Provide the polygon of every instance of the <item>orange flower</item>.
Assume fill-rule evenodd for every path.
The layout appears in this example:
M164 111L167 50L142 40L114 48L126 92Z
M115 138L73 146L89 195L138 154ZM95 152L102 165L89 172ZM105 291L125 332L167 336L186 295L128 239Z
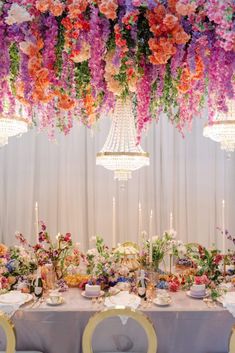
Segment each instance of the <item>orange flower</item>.
M8 248L3 244L0 244L0 257L5 256L7 252Z
M63 13L64 7L64 6L60 1L56 0L54 0L50 5L50 12L55 16L59 16Z
M49 72L47 68L41 68L41 69L37 71L37 73L36 86L41 87L39 88L44 89L49 86L50 82L49 77Z
M69 16L72 20L73 19L77 18L78 15L86 11L86 9L88 5L88 0L73 0L71 4L68 6Z
M149 46L152 52L152 55L150 55L149 59L152 64L166 64L169 59L176 53L176 48L170 38L166 38L162 37L159 39L155 38L151 38L149 41Z
M157 22L161 22L166 14L166 10L164 6L160 4L161 5L156 6L154 9L154 15L155 19Z
M189 35L184 31L182 27L178 26L175 26L177 27L172 31L172 35L174 40L176 44L184 44L188 42L190 38L190 35Z
M37 71L40 70L41 66L41 59L39 57L35 56L34 56L30 58L28 62L28 66L29 74L32 76L34 76Z
M108 19L112 19L112 20L116 19L117 15L116 10L117 12L118 4L116 0L100 0L98 5L99 7L100 12L105 15Z
M195 59L196 68L195 66L195 72L191 72L188 66L188 65L183 69L178 87L177 87L179 92L183 93L187 93L193 85L196 80L200 80L203 76L204 71L204 67L202 59L198 56Z
M37 0L36 3L36 7L39 11L44 13L44 12L48 11L51 3L51 0Z
M23 81L21 81L17 80L16 85L15 83L16 95L17 99L23 104L25 105L29 105L29 103L24 97L24 93L25 85Z
M168 0L167 5L168 3L168 7L172 13L175 13L176 11L176 5L178 0Z
M66 110L68 110L72 109L75 105L75 100L74 100L66 94L60 94L59 100L58 103L58 108Z
M174 30L173 29L176 25L178 22L178 18L175 16L171 14L166 14L166 15L163 20L163 24L170 30Z
M34 101L39 101L43 103L47 103L50 102L53 97L53 95L52 93L48 93L48 92L44 90L39 87L35 87L34 91L33 89L32 97Z

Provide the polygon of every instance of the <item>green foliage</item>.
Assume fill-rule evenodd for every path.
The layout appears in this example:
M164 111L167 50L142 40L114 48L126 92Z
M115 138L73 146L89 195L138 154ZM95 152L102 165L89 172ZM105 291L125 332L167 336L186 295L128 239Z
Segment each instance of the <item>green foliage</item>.
M9 50L10 62L10 77L11 87L14 94L15 92L15 87L14 85L16 81L17 77L19 73L19 63L20 59L19 55L19 51L18 47L16 43L14 43L10 46Z
M65 39L64 38L64 27L61 23L61 21L62 17L57 17L58 27L58 34L56 48L55 47L56 58L55 67L57 74L58 77L61 77L62 70L63 64L63 60L62 55L64 48Z
M140 61L144 57L148 57L151 53L148 43L149 40L152 36L150 30L148 21L146 17L146 8L142 6L141 10L137 23L137 47L138 45L137 54L137 60Z
M76 93L78 98L81 98L86 91L87 90L87 86L90 82L90 72L89 67L88 60L80 63L77 63L76 62L74 71L76 88Z

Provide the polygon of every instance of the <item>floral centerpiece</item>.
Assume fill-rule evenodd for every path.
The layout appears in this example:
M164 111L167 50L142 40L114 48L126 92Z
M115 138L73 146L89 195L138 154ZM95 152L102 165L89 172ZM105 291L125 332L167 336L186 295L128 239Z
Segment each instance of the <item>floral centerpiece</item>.
M187 253L188 255L197 266L196 276L197 275L199 276L206 275L210 281L217 281L221 275L221 270L220 272L219 266L223 259L223 257L218 249L205 249L207 248L200 246L202 245L190 245L189 243Z
M38 235L38 243L35 245L30 245L22 234L17 234L17 238L20 242L23 247L33 254L37 266L42 266L50 264L54 269L57 280L61 279L66 273L68 267L71 262L78 263L80 258L80 253L78 249L72 245L71 233L67 233L63 235L59 233L53 242L47 230L46 225L42 222L40 222L41 230Z
M1 0L0 5L0 48L1 54L0 83L0 113L12 113L17 101L26 107L29 122L39 125L40 130L49 130L50 137L54 137L55 127L67 134L73 126L74 120L79 120L90 128L102 114L112 110L116 98L130 96L136 104L136 120L139 143L142 132L153 120L157 120L160 112L164 111L181 132L185 126L191 127L193 117L200 115L206 101L208 105L209 119L211 121L217 111L227 111L227 101L234 98L235 49L234 2L230 0L155 0L81 0ZM4 106L8 106L7 111L3 112ZM11 103L4 105L4 100Z
M186 249L182 241L175 239L176 234L174 231L164 232L162 236L154 236L152 239L152 267L158 270L160 264L164 259L165 255L182 256L186 253ZM143 244L143 249L140 255L141 262L143 266L148 266L149 262L150 244L150 240L146 240Z
M121 258L118 252L113 253L104 243L104 241L101 237L97 236L92 240L95 240L95 248L88 250L86 255L87 261L87 272L91 277L91 281L100 284L105 287L106 286L113 285L119 280L123 278L123 277L128 278L130 273L129 268L121 263Z
M27 281L27 278L33 274L37 267L34 255L22 246L13 246L9 247L9 248L2 244L0 244L0 291L4 290L8 290L22 281Z

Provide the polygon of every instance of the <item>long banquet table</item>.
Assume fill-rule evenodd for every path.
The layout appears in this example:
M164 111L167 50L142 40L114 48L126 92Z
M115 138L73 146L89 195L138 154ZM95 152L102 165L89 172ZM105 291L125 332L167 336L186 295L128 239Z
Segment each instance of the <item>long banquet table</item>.
M201 300L189 298L183 291L176 293L172 293L172 304L167 307L162 307L152 306L144 310L146 314L150 317L156 329L158 340L158 353L217 353L228 352L228 341L231 328L235 321L232 315L220 305L210 309L205 302ZM43 302L39 307L34 308L30 308L30 305L26 305L15 313L13 319L15 325L17 336L17 349L36 349L46 353L77 353L82 352L81 343L83 330L90 316L99 309L89 300L82 297L79 289L71 289L64 293L65 303L60 306L52 307ZM100 327L94 338L94 348L98 351L122 350L127 349L134 350L143 348L145 339L138 333L135 326L122 324L119 318L113 318L103 331ZM113 330L110 334L108 330Z

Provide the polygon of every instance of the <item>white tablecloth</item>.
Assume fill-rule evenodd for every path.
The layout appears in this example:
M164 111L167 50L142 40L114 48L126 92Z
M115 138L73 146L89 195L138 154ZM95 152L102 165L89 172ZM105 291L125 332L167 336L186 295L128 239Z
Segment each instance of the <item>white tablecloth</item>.
M172 293L172 305L168 307L160 307L154 306L145 310L146 314L148 315L154 324L158 338L158 353L217 353L228 352L228 341L231 327L235 322L235 320L231 314L220 305L214 308L208 308L206 304L201 300L189 298L184 292ZM65 302L62 306L50 307L45 303L41 304L39 308L23 308L16 312L14 316L14 320L17 336L17 349L37 349L46 353L77 353L81 352L81 341L84 328L89 318L98 309L92 305L90 300L82 297L78 289L71 289L64 294ZM127 325L123 326L120 319L109 319L108 325L106 324L104 329L99 328L95 335L94 349L97 351L123 350L127 348L131 350L138 350L146 348L146 341L144 336L140 334L134 323L129 326L129 320Z

